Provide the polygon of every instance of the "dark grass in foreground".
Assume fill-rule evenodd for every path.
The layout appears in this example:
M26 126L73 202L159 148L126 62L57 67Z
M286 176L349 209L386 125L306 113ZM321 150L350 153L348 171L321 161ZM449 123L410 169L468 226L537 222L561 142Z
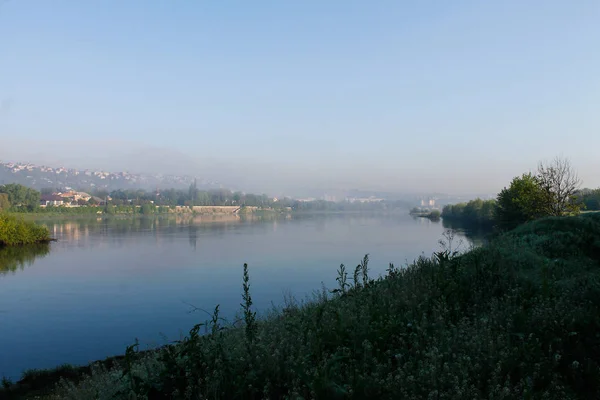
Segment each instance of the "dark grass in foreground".
M137 353L132 345L118 367L96 366L75 385L64 379L56 389L57 398L74 399L149 399L309 398L338 399L348 398L391 399L597 399L600 394L600 213L576 217L548 218L524 225L480 248L458 255L448 249L401 269L390 266L387 276L374 280L370 278L367 258L355 269L338 271L339 288L332 294L323 292L310 303L302 305L289 304L281 311L257 320L252 310L248 277L245 272L242 327L224 326L216 308L211 322L196 326L182 342L155 352Z

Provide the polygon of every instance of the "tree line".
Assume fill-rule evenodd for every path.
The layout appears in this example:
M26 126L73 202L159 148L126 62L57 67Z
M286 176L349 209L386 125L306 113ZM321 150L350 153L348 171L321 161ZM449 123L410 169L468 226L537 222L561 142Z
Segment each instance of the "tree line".
M303 201L287 198L278 199L270 197L265 194L260 195L224 189L220 189L207 191L198 189L194 182L187 190L175 189L169 189L158 191L148 191L141 189L123 189L111 191L97 190L90 193L92 197L86 201L80 199L73 203L80 207L68 207L52 206L40 208L40 200L42 195L48 195L58 191L50 188L38 191L19 184L7 184L0 187L0 210L8 210L18 212L95 213L101 210L107 214L118 213L137 213L148 214L156 212L168 212L169 208L177 206L221 206L258 207L263 209L323 212L358 211L383 211L409 207L407 203L403 201L354 202L337 202L321 200Z
M512 229L521 224L529 221L548 216L558 216L576 214L583 210L596 211L600 210L600 189L580 189L581 180L567 159L558 157L549 163L540 163L536 173L526 173L514 178L508 187L502 189L495 200L486 200L478 199L463 203L444 206L442 213L443 218L469 224L484 226L495 226L504 230Z

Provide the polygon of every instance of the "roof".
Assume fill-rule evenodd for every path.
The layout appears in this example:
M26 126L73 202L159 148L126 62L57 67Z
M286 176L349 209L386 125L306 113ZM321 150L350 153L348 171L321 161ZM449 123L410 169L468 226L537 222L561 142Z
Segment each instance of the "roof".
M41 197L41 201L64 201L64 198L60 196L56 195L42 195Z

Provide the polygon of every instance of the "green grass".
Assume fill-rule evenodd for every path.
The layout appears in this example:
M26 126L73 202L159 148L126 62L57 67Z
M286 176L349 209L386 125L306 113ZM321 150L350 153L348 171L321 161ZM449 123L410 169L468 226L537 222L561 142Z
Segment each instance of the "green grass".
M14 246L41 243L47 243L51 240L49 232L47 228L11 215L3 214L0 213L0 248L7 246Z
M390 266L386 276L376 279L369 277L368 256L354 268L339 267L338 288L331 292L323 289L308 303L289 301L285 307L256 318L251 306L251 280L244 269L242 313L237 323L227 323L220 318L217 306L211 319L194 327L182 341L153 352L137 352L135 345L129 347L123 359L113 367L106 364L92 368L73 383L63 379L56 389L56 398L73 399L145 398L194 399L324 398L331 399L597 399L600 395L600 214L544 219L520 227L491 241L488 245L460 255L448 248L429 258L421 258L404 268Z

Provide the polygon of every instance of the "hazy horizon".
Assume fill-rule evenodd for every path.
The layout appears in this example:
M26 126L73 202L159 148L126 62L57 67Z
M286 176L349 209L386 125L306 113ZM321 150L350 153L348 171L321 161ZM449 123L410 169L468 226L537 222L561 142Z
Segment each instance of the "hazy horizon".
M586 187L600 187L600 115L600 54L594 50L600 38L600 2L582 1L576 4L554 1L484 3L480 2L420 3L346 1L287 3L189 3L130 1L47 2L22 0L0 2L0 159L81 168L200 176L251 192L285 193L310 189L336 190L346 188L395 192L496 193L515 176L535 169L538 162L560 155L570 159Z

